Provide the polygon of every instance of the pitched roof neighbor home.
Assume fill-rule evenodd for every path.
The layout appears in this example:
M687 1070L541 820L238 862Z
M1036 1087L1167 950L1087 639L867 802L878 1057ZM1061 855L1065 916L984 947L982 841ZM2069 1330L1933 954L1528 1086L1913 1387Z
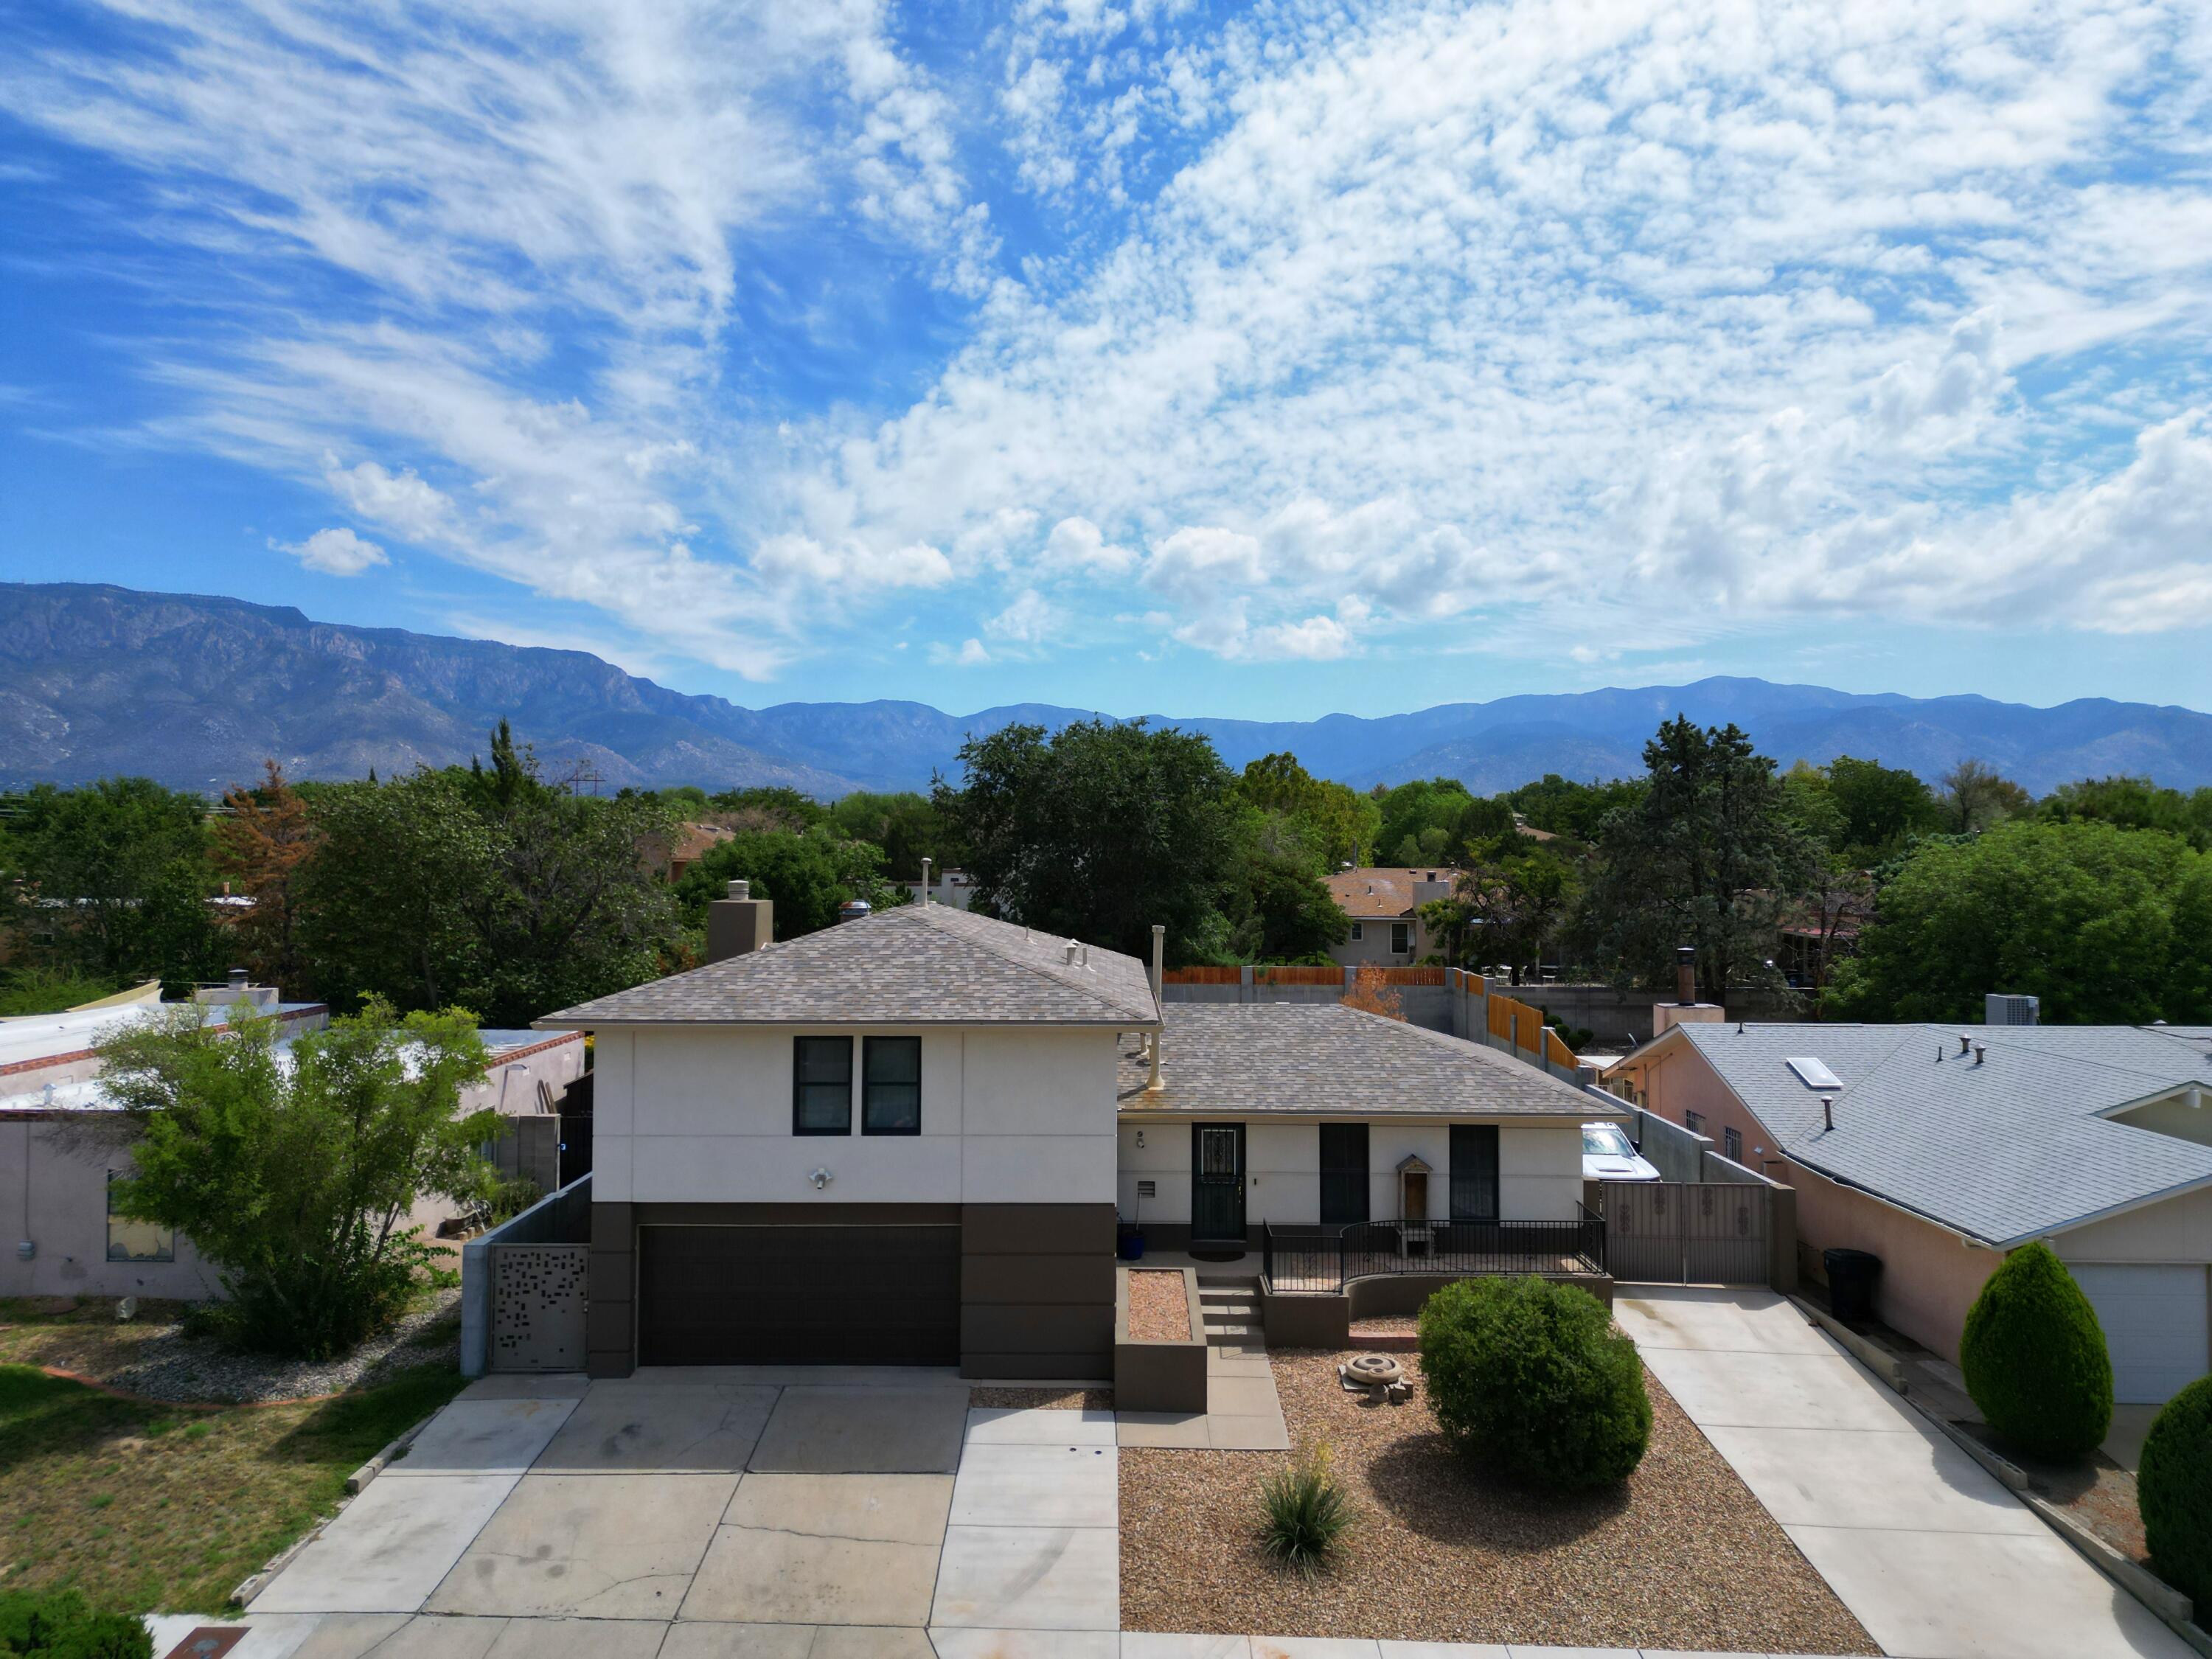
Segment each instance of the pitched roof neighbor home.
M1606 1113L1587 1093L1478 1045L1337 1006L1160 1005L1154 963L943 906L911 903L617 994L538 1022L597 1033L597 1096L587 1351L594 1375L623 1375L637 1365L813 1362L958 1364L969 1376L1097 1378L1111 1373L1117 1208L1158 1241L1245 1247L1266 1224L1396 1218L1412 1191L1420 1214L1574 1221L1581 1190L1579 1122ZM1409 1157L1434 1179L1407 1188L1397 1166Z
M1350 922L1346 938L1330 948L1329 956L1340 965L1402 965L1418 963L1430 950L1427 929L1418 915L1419 906L1451 895L1457 872L1442 866L1417 868L1360 866L1340 871L1328 877L1328 889Z
M1678 1024L1620 1061L1608 1073L1652 1113L1716 1139L1730 1158L1796 1187L1800 1238L1812 1255L1834 1246L1865 1249L1883 1259L1876 1310L1889 1325L1954 1360L1966 1312L2006 1251L2038 1238L2050 1243L2095 1305L2111 1351L2120 1401L2160 1402L2212 1368L2212 1028L1720 1023Z

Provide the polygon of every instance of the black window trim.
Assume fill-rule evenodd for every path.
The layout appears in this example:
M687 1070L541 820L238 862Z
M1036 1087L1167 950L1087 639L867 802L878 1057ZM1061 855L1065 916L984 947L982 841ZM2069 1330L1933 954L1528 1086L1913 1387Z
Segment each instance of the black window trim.
M921 1041L919 1036L864 1036L861 1044L860 1133L872 1136L917 1136L921 1133ZM877 1044L891 1042L912 1043L915 1058L915 1097L914 1121L909 1125L879 1128L870 1121L871 1107L870 1056Z
M794 1136L812 1137L849 1137L853 1132L852 1094L853 1091L852 1037L848 1035L819 1034L798 1036L793 1038L793 1105L792 1130ZM843 1127L836 1128L807 1127L802 1118L805 1082L799 1060L804 1044L843 1042L847 1057L845 1111Z

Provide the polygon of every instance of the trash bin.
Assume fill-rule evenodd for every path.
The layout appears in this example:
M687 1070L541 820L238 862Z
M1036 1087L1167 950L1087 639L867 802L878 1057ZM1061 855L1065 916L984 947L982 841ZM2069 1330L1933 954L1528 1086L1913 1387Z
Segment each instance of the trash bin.
M1874 1317L1874 1293L1883 1265L1878 1256L1864 1251L1845 1249L1832 1249L1823 1251L1823 1263L1827 1276L1831 1310L1837 1318L1848 1323L1870 1320Z

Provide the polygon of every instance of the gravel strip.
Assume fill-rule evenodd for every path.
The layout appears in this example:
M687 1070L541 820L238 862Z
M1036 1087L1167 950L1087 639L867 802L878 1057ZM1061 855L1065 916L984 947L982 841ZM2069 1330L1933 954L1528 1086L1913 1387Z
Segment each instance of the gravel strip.
M1059 1389L1040 1388L980 1387L969 1389L969 1406L974 1408L1107 1410L1112 1409L1112 1390L1104 1389Z
M1132 1340L1144 1341L1187 1341L1191 1336L1183 1274L1178 1270L1133 1270L1129 1275L1129 1325Z
M251 1402L311 1397L372 1386L399 1371L427 1364L459 1365L459 1287L435 1292L396 1324L343 1357L323 1361L293 1360L231 1351L212 1338L188 1336L179 1323L138 1332L123 1360L97 1327L87 1328L86 1352L76 1355L67 1338L45 1347L34 1362L77 1372L118 1389L155 1399L180 1402Z
M1645 1373L1656 1417L1650 1449L1639 1471L1618 1490L1558 1498L1495 1482L1468 1468L1448 1449L1426 1406L1415 1358L1403 1357L1417 1384L1412 1403L1372 1407L1340 1389L1335 1353L1287 1351L1269 1357L1295 1446L1323 1444L1357 1517L1331 1570L1309 1583L1271 1567L1256 1549L1257 1482L1289 1460L1282 1454L1125 1449L1120 1454L1121 1625L1133 1631L1236 1633L1254 1631L1325 1637L1826 1654L1880 1651L1655 1378Z

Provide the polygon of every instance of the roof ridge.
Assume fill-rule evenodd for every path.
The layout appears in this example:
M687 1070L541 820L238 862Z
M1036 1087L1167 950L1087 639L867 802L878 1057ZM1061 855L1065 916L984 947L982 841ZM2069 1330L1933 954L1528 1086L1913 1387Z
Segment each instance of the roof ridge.
M891 917L910 909L917 913L913 919L920 925L929 926L945 938L961 939L984 951L1003 963L1028 972L1065 988L1080 992L1107 1008L1142 1019L1160 1018L1158 1007L1148 1015L1124 1006L1096 985L1056 971L1048 964L1027 961L999 946L984 934L960 932L957 927L939 927L919 913L931 908L951 911L951 907L924 904L899 906L882 914ZM1016 925L994 917L975 918L1011 927ZM1025 936L1036 931L1024 927ZM1087 948L1087 942L1072 941ZM964 917L970 913L956 912Z

